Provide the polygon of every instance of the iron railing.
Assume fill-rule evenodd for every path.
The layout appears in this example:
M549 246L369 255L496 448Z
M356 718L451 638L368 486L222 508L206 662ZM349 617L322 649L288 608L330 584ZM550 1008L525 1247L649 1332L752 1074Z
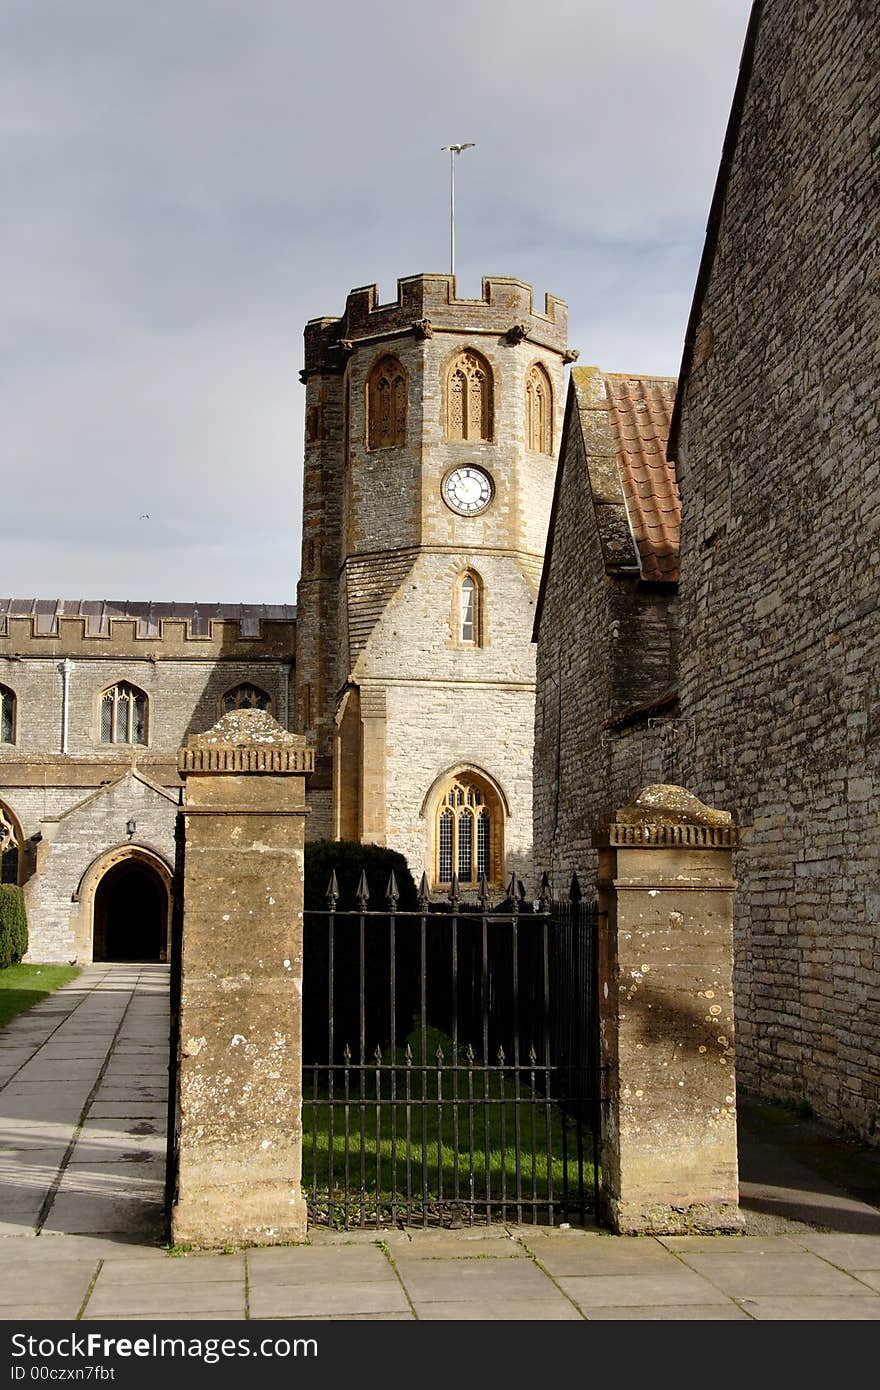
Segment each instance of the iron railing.
M567 902L553 903L545 875L538 900L530 903L513 879L506 899L493 907L484 879L476 902L464 902L454 880L447 903L432 903L423 877L416 911L401 911L393 873L387 887L383 910L372 910L363 873L352 910L341 911L335 873L328 888L326 910L305 912L303 1180L311 1221L345 1228L390 1223L463 1225L500 1219L512 1222L583 1222L597 1210L600 1124L597 1000L597 937L595 907L583 901L575 879Z

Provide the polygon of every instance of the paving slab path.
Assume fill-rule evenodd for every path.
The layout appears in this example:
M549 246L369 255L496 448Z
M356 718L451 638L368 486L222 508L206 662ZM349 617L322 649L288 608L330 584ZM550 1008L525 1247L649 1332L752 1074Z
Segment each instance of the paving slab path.
M168 1046L168 971L163 965L89 965L76 980L0 1031L0 1318L10 1320L438 1320L880 1320L880 1211L810 1171L759 1133L744 1132L742 1155L746 1236L625 1238L599 1231L494 1225L461 1231L401 1229L336 1232L313 1229L308 1246L236 1250L225 1253L169 1253L161 1245Z
M168 1075L168 966L144 964L93 964L70 983L0 1030L0 1236L112 1234L155 1240L161 1235Z

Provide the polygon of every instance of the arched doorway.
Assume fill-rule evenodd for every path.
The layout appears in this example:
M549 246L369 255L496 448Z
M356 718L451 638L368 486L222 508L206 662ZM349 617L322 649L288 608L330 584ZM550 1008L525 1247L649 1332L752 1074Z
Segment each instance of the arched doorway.
M24 841L20 823L12 811L4 802L0 801L0 882L5 883L20 884L23 880L23 859L22 848Z
M167 885L157 868L140 856L124 858L109 867L98 882L94 893L92 958L96 961L163 961L167 959L168 919L169 898Z

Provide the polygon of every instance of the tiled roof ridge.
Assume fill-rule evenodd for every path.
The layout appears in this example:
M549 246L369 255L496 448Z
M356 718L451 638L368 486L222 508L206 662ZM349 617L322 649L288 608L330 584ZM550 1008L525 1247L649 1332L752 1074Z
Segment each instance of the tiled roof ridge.
M603 377L607 380L645 380L669 383L675 386L677 378L669 375L650 372L602 372Z
M646 580L670 583L678 580L678 560L680 505L674 466L670 468L658 489L665 509L654 514L653 504L648 504L648 516L636 489L631 504L629 492L633 485L631 464L623 442L622 424L635 430L641 452L644 446L636 422L647 422L649 439L665 462L665 444L677 382L675 378L631 373L606 373L596 364L571 368L561 444L532 634L533 641L539 640L540 628L554 557L554 544L566 470L578 466L578 450L582 451L586 467L585 483L592 498L602 559L608 575L638 574ZM652 469L641 462L643 490L653 493ZM626 383L638 382L638 400L632 402Z

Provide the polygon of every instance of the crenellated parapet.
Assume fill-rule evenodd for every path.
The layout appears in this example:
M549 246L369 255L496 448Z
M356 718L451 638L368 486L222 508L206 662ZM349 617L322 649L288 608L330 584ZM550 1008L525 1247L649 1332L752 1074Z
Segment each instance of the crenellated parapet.
M512 277L483 277L480 299L457 298L454 276L448 274L423 274L399 279L396 301L380 305L377 284L351 290L342 317L334 318L323 317L310 321L305 328L305 364L301 377L306 381L310 375L343 372L349 356L359 346L407 337L424 340L438 333L485 334L515 345L525 341L572 359L567 350L567 304L552 294L546 293L543 312L535 308L533 287Z
M433 826L422 825L423 768L451 768L474 757L475 739L486 756L495 734L474 733L475 726L499 731L490 758L501 779L522 790L521 808L491 834L491 874L501 882L503 857L530 843L530 784L534 657L528 638L552 497L556 450L562 427L566 364L577 356L567 347L567 306L553 294L537 300L530 285L512 277L486 276L477 297L461 298L451 274L420 274L399 279L392 302L382 303L375 283L349 291L340 316L314 319L305 328L305 424L302 567L298 590L295 729L310 733L317 759L310 787L310 835L395 845L439 883ZM473 724L461 720L458 689L464 683Z
M292 605L241 605L59 600L1 599L0 604L0 657L152 657L159 659L194 657L200 660L216 658L289 658L294 650L296 608Z

